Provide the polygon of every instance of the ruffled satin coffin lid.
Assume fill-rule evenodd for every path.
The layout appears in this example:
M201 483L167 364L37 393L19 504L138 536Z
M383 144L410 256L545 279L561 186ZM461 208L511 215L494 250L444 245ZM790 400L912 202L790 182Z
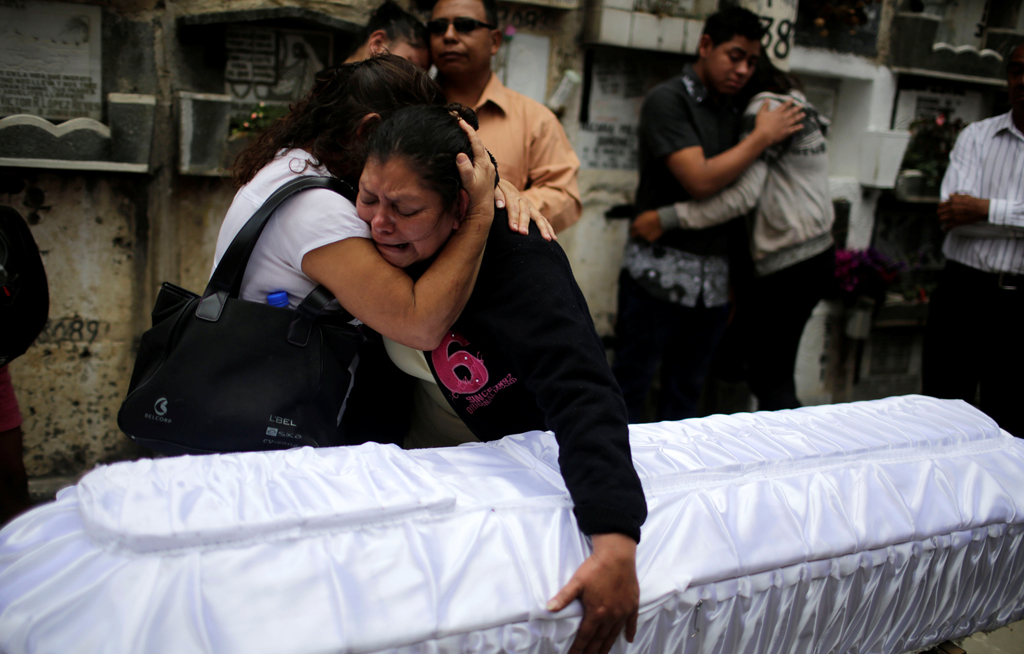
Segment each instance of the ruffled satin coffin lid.
M487 444L408 452L371 443L360 447L146 460L97 468L56 500L23 516L0 532L0 650L7 652L206 652L226 653L567 651L582 611L577 603L556 616L543 608L590 551L576 528L551 434L534 432ZM634 462L648 495L649 515L638 552L642 605L638 636L629 652L894 652L910 650L1024 617L1024 446L966 403L914 397L631 427Z

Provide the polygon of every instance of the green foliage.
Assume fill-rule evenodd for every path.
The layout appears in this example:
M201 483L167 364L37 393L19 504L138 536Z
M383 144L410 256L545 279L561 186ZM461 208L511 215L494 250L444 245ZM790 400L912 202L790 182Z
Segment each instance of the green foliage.
M251 111L233 116L230 123L230 138L239 138L254 135L259 133L281 118L288 114L289 106L276 104L270 105L261 102L252 107Z
M923 185L926 190L936 194L949 163L949 155L960 132L965 126L961 119L949 120L941 113L933 117L917 119L911 123L910 128L912 136L902 163L902 169L915 169L923 172Z

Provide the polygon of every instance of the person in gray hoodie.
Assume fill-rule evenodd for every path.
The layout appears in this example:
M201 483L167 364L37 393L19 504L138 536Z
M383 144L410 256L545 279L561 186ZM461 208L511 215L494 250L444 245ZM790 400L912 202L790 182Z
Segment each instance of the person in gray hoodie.
M747 216L750 254L753 260L754 278L748 284L738 283L736 327L748 366L748 380L762 410L774 410L801 406L796 396L793 373L800 337L813 309L834 282L834 247L831 234L834 212L828 185L827 121L809 104L800 90L800 81L762 58L751 84L756 91L744 113L744 130L753 130L755 116L765 102L771 109L788 101L797 103L805 114L800 132L770 147L729 187L707 200L681 202L641 214L633 224L632 234L653 241L666 231L677 229L706 229L742 216Z

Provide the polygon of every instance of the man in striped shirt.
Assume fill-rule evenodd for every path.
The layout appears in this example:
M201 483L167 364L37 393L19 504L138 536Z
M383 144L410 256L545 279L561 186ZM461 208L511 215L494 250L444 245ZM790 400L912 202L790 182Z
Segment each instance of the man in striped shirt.
M923 364L923 391L928 395L974 401L980 388L980 408L1016 437L1024 437L1024 413L1018 404L1024 397L1024 162L1024 41L1011 51L1007 67L1010 113L971 124L961 133L951 153L949 167L942 182L938 218L947 234L942 250L948 261L931 301Z

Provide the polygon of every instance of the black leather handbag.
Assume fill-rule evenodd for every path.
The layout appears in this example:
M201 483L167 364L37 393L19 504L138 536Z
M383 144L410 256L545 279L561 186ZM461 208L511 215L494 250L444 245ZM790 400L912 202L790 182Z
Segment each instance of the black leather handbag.
M143 334L127 394L117 416L118 426L137 443L168 454L228 452L281 449L299 446L330 446L344 444L338 424L351 380L350 366L364 338L347 311L327 310L334 297L322 286L317 286L294 310L238 299L246 264L265 225L276 207L289 196L308 188L328 188L355 202L355 191L340 179L324 177L305 177L286 183L266 200L230 244L202 296L164 282L153 310L153 327Z

